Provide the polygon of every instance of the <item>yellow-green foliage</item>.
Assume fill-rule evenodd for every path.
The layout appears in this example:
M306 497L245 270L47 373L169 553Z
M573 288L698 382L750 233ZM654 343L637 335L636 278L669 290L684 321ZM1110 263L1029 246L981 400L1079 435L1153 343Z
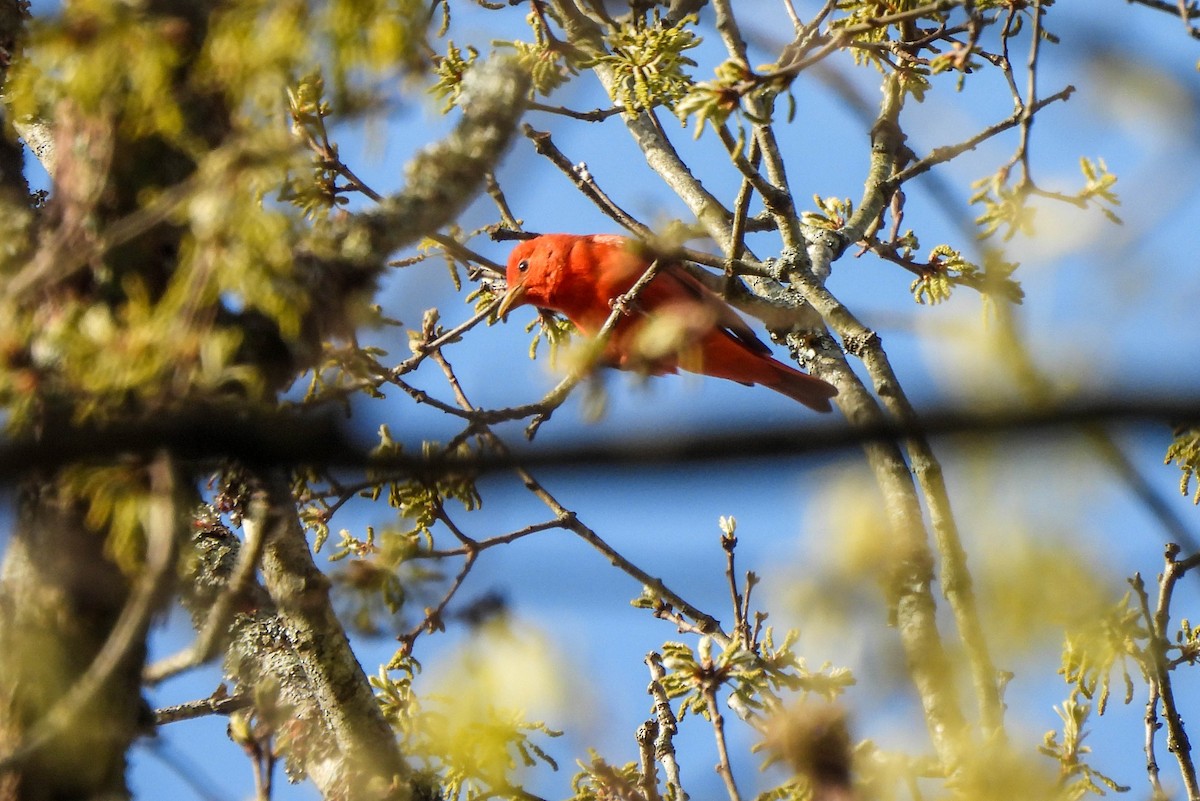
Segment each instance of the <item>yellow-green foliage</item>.
M853 200L833 197L822 198L821 196L814 194L813 198L818 211L802 211L801 218L804 223L811 226L828 230L839 230L853 214L854 210Z
M674 111L686 127L690 117L695 117L694 138L699 138L707 122L715 128L720 128L734 111L740 108L743 85L753 77L747 66L738 60L728 59L716 67L714 80L705 82L694 83L683 97L676 102Z
M834 699L855 682L849 670L824 665L820 672L811 672L792 649L798 637L797 631L789 631L781 645L775 648L772 631L768 628L756 652L747 649L737 642L732 643L714 657L712 639L702 638L697 651L682 643L665 643L663 647L663 665L669 670L661 682L669 698L680 698L679 717L692 713L709 718L706 694L720 690L731 694L730 706L744 713L778 709L782 701L781 692L814 693L829 699Z
M531 94L547 95L566 83L586 61L579 50L566 46L547 28L545 19L535 10L528 14L527 21L535 37L535 42L513 41L499 41L496 45L513 48L522 67L528 71L531 77ZM451 81L461 79L461 75L455 75L452 69L448 78L443 76L441 83L446 85L447 89L435 89L440 95L452 87Z
M413 665L404 657L393 661L388 670L401 674L394 680L384 671L372 680L385 713L404 737L404 752L438 776L445 799L493 797L520 798L520 771L541 763L557 770L557 763L538 744L542 737L556 738L562 734L539 721L528 720L526 711L532 706L560 706L565 699L561 679L564 671L545 640L525 628L519 633L500 619L481 628L436 674L432 687L418 699L413 689Z
M1119 784L1098 770L1089 765L1085 759L1092 749L1082 744L1086 736L1084 725L1091 711L1091 704L1081 703L1073 692L1071 697L1055 710L1063 722L1061 733L1048 731L1038 751L1057 760L1060 766L1057 797L1069 801L1081 798L1087 794L1106 795L1107 791L1128 792L1130 788Z
M569 343L576 330L573 324L565 318L559 316L539 313L526 327L526 332L533 332L537 328L528 350L530 359L535 359L540 344L544 339L549 349L549 359L552 366L556 364L556 360L560 347Z
M1122 222L1111 208L1121 202L1113 190L1117 177L1110 173L1103 159L1092 160L1081 156L1079 165L1085 181L1083 188L1073 194L1046 193L1036 188L1025 176L1013 182L1011 165L1002 168L992 175L977 180L971 185L975 191L969 202L982 206L983 212L974 220L980 228L980 238L985 239L1003 229L1003 240L1007 241L1017 234L1032 236L1036 233L1034 225L1037 209L1028 202L1033 197L1040 194L1084 208L1095 207L1114 223Z
M447 41L446 54L437 60L434 71L438 80L430 89L431 93L446 101L442 112L448 112L456 104L461 93L462 79L479 55L475 48L468 46L465 52L456 47L453 41ZM539 84L535 77L535 85Z
M671 110L689 91L693 81L684 68L696 66L696 62L681 53L700 44L700 39L689 29L698 21L694 15L686 16L673 26L666 25L656 14L652 22L638 17L621 25L607 37L610 53L597 58L596 63L609 67L614 74L614 100L629 113L651 109L660 104Z
M1178 430L1173 441L1166 452L1165 463L1176 463L1181 471L1180 486L1180 493L1186 496L1189 492L1192 479L1200 468L1200 428L1194 427L1186 427ZM1200 486L1199 484L1193 497L1193 503L1200 504Z
M560 48L541 42L533 44L521 41L515 41L510 43L515 50L520 64L529 71L532 83L532 89L536 94L547 95L566 83L577 71L573 59Z
M467 472L443 473L436 481L408 478L398 478L390 471L385 469L368 472L368 481L374 482L372 487L362 494L374 501L386 494L389 505L398 510L401 516L412 521L419 530L427 531L440 516L443 502L448 499L457 500L468 512L478 508L483 501L475 486L474 477ZM461 443L449 451L434 442L423 442L422 447L423 456L428 459L439 457L460 457L467 461L471 454L469 445ZM403 454L403 446L392 438L388 426L380 427L380 444L375 448L373 455L385 457Z
M1109 172L1107 165L1103 159L1098 159L1094 162L1086 157L1080 157L1080 168L1086 182L1084 187L1077 195L1077 202L1082 203L1094 201L1103 214L1115 223L1121 223L1120 219L1111 209L1104 205L1115 206L1120 205L1119 197L1111 190L1117 181L1117 177Z
M1020 303L1025 295L1020 285L1010 277L1019 265L1000 260L998 250L986 249L983 267L966 260L959 251L946 244L940 244L931 250L922 274L909 286L917 303L934 305L950 299L954 286L968 286L977 290L987 300Z

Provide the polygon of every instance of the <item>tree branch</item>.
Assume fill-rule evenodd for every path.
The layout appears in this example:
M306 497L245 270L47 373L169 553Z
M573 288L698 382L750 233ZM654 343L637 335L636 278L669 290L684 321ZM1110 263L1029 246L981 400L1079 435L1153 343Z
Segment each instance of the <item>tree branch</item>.
M262 516L266 542L262 562L264 585L280 612L280 622L309 681L310 686L345 768L344 783L360 798L391 796L388 789L409 772L398 749L395 735L382 714L365 675L332 608L329 595L330 579L316 567L302 527L297 519L294 500L285 472L271 469L261 476L262 484L251 500L251 515Z

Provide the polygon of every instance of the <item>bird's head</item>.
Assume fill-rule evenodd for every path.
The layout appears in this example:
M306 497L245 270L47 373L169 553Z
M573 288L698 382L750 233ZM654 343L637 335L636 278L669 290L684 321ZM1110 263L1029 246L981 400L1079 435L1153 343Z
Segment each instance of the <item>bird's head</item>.
M511 309L527 304L557 310L554 298L555 287L558 285L561 269L573 237L551 234L520 242L512 251L507 262L506 275L507 289L498 309L498 316L503 320Z

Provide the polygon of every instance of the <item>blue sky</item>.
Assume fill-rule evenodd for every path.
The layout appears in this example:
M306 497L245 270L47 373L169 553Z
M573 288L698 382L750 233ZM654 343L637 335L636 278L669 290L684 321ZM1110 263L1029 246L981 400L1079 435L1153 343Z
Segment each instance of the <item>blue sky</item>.
M1113 0L1059 0L1046 23L1066 44L1046 47L1039 88L1045 96L1072 82L1077 95L1039 115L1033 136L1035 178L1048 188L1069 191L1080 184L1078 157L1103 158L1120 180L1122 228L1098 215L1045 206L1037 239L1013 242L1027 296L1019 315L1037 362L1067 389L1194 396L1200 385L1200 342L1193 310L1200 307L1194 240L1200 209L1195 45L1174 18ZM763 600L778 628L801 628L800 652L855 667L861 682L848 697L858 735L905 746L922 724L876 666L895 656L894 633L869 614L851 630L834 630L803 589L836 574L855 503L873 505L857 452L655 469L559 470L542 476L551 492L621 551L724 621L729 620L717 521L722 514L738 517L739 565L764 575ZM533 786L549 798L567 795L567 780L590 745L616 764L635 758L633 731L646 714L644 653L678 637L673 628L627 605L640 588L567 533L549 532L484 556L464 593L468 599L495 589L509 600L514 618L557 643L570 702L547 707L547 723L574 729L574 735L546 744L563 769ZM1037 435L994 443L938 442L973 566L986 570L1027 543L1072 547L1079 564L1120 593L1133 570L1151 578L1161 569L1161 531L1084 442ZM829 287L881 335L905 387L920 405L1013 400L1003 366L980 351L988 330L978 298L966 290L937 308L917 306L907 291L911 275L875 260L845 257L836 266ZM538 442L601 441L644 433L682 437L716 428L817 423L815 416L771 392L688 375L641 383L626 374L604 375L609 404L603 420L589 422L574 399L540 432ZM797 84L798 122L781 130L793 185L802 204L814 193L858 199L867 157L865 127L822 82L806 78ZM593 126L530 112L530 125L554 131L556 144L574 161L583 161L617 201L653 225L687 212L647 168L617 117ZM225 737L223 719L173 724L135 754L132 782L142 797L189 798L177 772L155 749L188 754L211 798L248 798L251 771ZM482 405L507 405L537 399L558 379L543 360L528 362L527 309L447 352L473 400ZM498 174L513 208L531 230L589 232L616 230L520 137ZM378 191L396 189L404 160L448 127L430 99L405 93L392 113L367 127L341 132L342 155ZM960 96L944 78L924 104L908 106L902 122L917 152L963 140L1010 111L999 77L984 72ZM1067 692L1055 675L1057 648L1049 639L1027 653L1004 651L996 661L1017 674L1009 690L1010 719L1031 747L1058 721L1052 708ZM440 268L432 264L396 272L379 298L388 314L417 326L424 308L437 305L448 325L471 314ZM1145 796L1139 703L1093 721L1095 763ZM495 535L547 517L511 479L485 481L483 510L460 519L477 537ZM1161 464L1169 431L1143 426L1119 434L1149 482L1200 532L1196 510L1177 492L1178 472ZM397 399L357 405L355 425L367 437L385 422L405 441L451 435L441 417ZM919 230L924 251L941 241L970 246L919 183L909 188L906 224ZM690 131L677 130L673 138L718 197L731 197L738 177L716 154L711 131L693 144ZM684 780L697 799L719 791L710 733L692 724L684 747ZM1017 142L1010 132L946 167L943 175L965 201L967 183L1004 163ZM485 15L460 3L451 36L460 44L524 35L496 25L521 21L517 11ZM220 677L211 669L167 683L151 700L161 706L209 694ZM427 686L454 661L461 629L419 643ZM769 48L787 28L781 4L762 2L747 33ZM608 104L593 77L584 74L551 101L586 110ZM155 650L166 654L187 643L191 630L178 614L156 634ZM386 509L351 507L333 526L353 529L390 523ZM874 107L878 94L875 74L850 70L840 56L831 61ZM369 674L393 652L393 640L360 640L362 662ZM706 15L696 59L710 71L717 39ZM423 367L415 381L440 397L450 397L433 364ZM494 221L486 199L467 210L465 228ZM848 603L878 604L876 587L846 587ZM400 361L408 351L402 335L372 333ZM1182 613L1197 601L1194 578L1182 585L1175 605ZM279 798L315 798L311 787L280 787ZM753 761L738 764L747 786L759 780ZM1182 694L1185 719L1199 711L1191 691ZM506 246L480 243L490 256L503 262ZM753 734L731 721L734 739L750 743ZM1174 768L1160 743L1165 777Z

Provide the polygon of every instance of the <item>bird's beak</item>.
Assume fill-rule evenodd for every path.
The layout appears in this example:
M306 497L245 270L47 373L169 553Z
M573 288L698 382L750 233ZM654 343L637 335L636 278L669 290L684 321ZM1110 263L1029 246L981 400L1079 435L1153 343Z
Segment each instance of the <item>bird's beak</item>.
M512 308L520 305L523 301L526 291L524 283L518 283L508 288L504 295L497 310L497 316L501 321L505 320L508 313Z

